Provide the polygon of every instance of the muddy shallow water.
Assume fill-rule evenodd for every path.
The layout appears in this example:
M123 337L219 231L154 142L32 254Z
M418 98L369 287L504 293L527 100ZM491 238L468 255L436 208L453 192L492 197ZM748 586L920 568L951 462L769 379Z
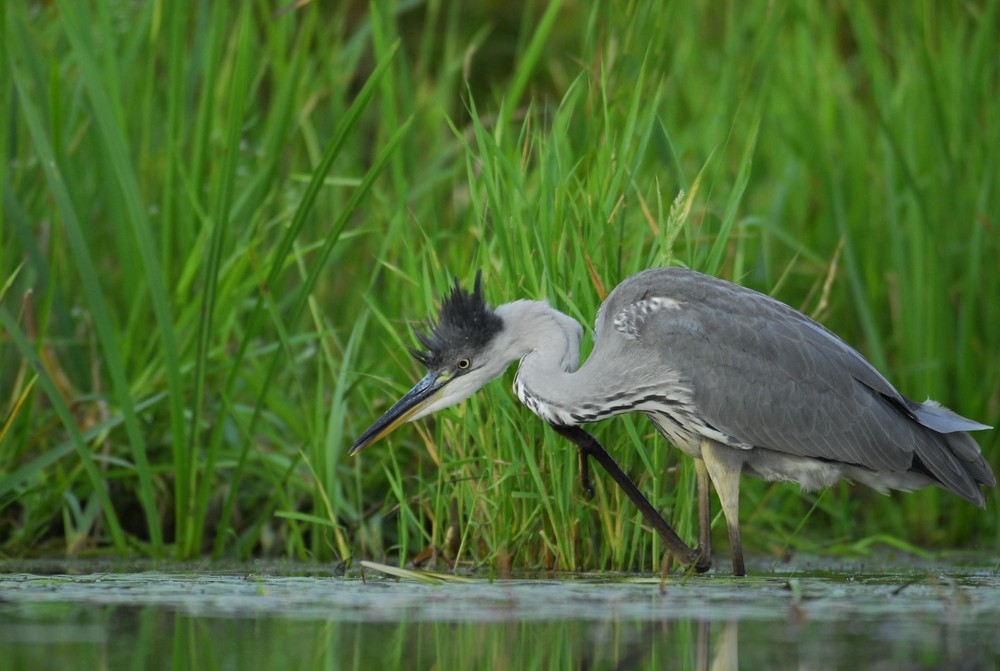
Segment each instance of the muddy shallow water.
M251 669L581 669L734 669L738 668L855 669L1000 668L1000 576L987 557L969 565L930 562L890 566L878 562L829 564L802 561L779 570L751 566L751 577L737 580L720 573L689 578L575 574L492 581L474 577L461 582L398 579L371 568L336 577L321 567L253 564L227 568L90 564L0 564L0 669Z

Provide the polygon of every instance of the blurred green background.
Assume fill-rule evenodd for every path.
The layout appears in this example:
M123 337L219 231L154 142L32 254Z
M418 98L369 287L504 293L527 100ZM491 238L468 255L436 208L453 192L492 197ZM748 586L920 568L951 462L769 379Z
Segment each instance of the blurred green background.
M512 373L463 405L402 429L356 458L345 456L351 441L423 372L407 353L412 324L428 316L454 278L468 283L480 268L490 302L546 298L589 328L603 295L632 272L652 265L683 264L769 293L817 318L859 349L906 394L920 401L930 396L976 420L1000 425L1000 247L997 230L1000 154L1000 3L482 2L93 2L5 2L0 124L0 554L11 556L111 553L181 558L274 556L332 561L434 557L503 572L513 567L652 569L664 551L630 504L602 477L593 501L579 491L576 449L547 430L510 392ZM888 497L844 485L817 495L745 478L742 505L743 538L751 556L775 560L795 552L864 553L879 547L1000 550L1000 496L992 489L985 512L936 489ZM693 467L639 416L608 421L592 428L682 536L694 539ZM977 435L991 464L1000 463L996 431Z

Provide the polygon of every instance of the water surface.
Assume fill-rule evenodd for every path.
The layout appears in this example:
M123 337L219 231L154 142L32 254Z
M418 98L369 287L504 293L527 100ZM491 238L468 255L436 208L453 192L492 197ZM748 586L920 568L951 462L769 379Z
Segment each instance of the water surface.
M824 566L806 561L777 570L753 566L751 577L737 580L722 574L662 580L642 576L570 575L436 583L393 578L369 569L337 577L318 567L261 564L227 568L100 565L0 564L0 668L7 669L554 669L765 669L863 669L1000 668L1000 575L985 559L973 565L937 564L890 566L857 563Z

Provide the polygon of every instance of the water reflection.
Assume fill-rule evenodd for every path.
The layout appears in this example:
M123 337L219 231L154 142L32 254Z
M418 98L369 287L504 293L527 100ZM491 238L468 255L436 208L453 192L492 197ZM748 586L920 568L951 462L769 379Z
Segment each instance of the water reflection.
M265 618L194 617L154 607L88 607L13 615L4 607L5 626L0 634L0 654L3 669L214 669L607 669L737 669L736 624L702 622L616 623L597 624L583 621L541 622L459 623L436 622L367 624L332 620L320 622Z
M247 579L241 576L134 574L123 576L0 576L0 669L393 669L558 669L917 668L994 668L1000 660L996 623L1000 620L1000 580L987 574L957 585L926 577L910 583L897 579L863 581L823 578L760 578L743 581L703 579L668 585L563 581L518 581L464 585L433 585L304 577Z
M742 668L931 668L944 665L966 668L992 668L1000 658L995 644L988 643L985 630L977 636L945 626L935 632L932 626L921 644L907 637L892 641L897 632L870 623L862 627L812 625L792 630L772 623L669 620L654 622L595 622L575 620L552 622L423 622L371 623L299 620L267 617L237 618L194 616L153 607L79 607L12 612L6 607L1 610L5 622L0 639L0 655L5 669L69 669L73 668L142 669L188 668L209 669L561 669L690 669L728 671Z

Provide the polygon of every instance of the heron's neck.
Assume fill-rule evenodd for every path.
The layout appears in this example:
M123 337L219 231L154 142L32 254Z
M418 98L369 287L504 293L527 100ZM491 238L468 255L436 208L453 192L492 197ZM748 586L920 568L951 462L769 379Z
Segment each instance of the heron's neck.
M576 320L552 308L547 302L539 301L520 300L497 307L495 312L505 321L504 335L514 341L506 344L506 350L522 361L520 370L539 368L546 372L556 371L572 372L578 367L582 328Z
M544 403L541 399L566 399L573 389L572 375L579 365L582 328L576 320L554 309L545 302L529 301L518 301L500 306L495 311L505 321L505 335L513 340L506 349L521 359L514 387L515 393L531 409L544 419L558 423L566 423L548 403Z

